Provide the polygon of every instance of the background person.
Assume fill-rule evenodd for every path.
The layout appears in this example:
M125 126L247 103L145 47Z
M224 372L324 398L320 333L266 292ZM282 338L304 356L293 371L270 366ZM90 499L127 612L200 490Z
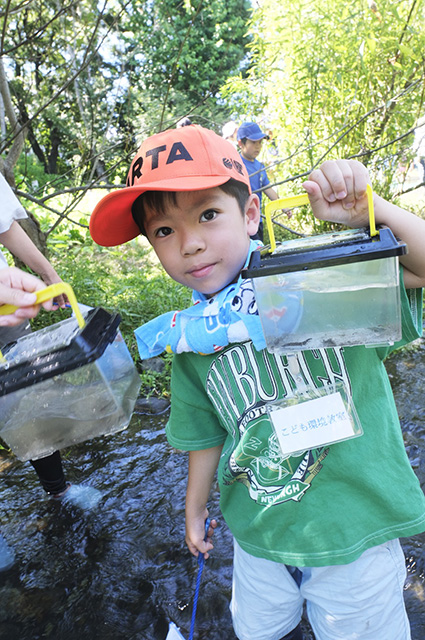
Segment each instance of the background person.
M222 128L222 137L232 143L235 148L238 148L237 138L237 134L238 126L236 122L232 120L224 124Z
M185 117L183 118L177 122L176 127L177 128L179 128L192 125L192 122L189 117Z
M261 130L257 123L251 122L243 122L237 131L237 139L242 159L248 172L252 191L257 194L260 200L260 209L261 211L262 197L263 192L271 200L278 200L278 194L272 187L268 186L270 183L264 164L256 159L261 151L263 140L268 139L268 135ZM257 234L253 238L263 241L263 221L261 220Z

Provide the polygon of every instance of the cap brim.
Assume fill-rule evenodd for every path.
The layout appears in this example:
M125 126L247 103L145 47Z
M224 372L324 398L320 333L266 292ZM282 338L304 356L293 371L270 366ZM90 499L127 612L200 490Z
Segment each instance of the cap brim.
M179 177L132 187L127 187L111 192L102 198L95 207L91 216L89 226L91 237L98 244L102 246L115 246L126 243L139 235L140 231L133 218L131 209L134 202L138 196L147 191L194 191L217 187L229 180L231 176L191 176L184 179Z
M240 137L238 134L238 141L239 141L245 138L248 140L252 141L256 141L264 139L269 139L269 136L266 134L255 134L253 135L248 136L244 136Z

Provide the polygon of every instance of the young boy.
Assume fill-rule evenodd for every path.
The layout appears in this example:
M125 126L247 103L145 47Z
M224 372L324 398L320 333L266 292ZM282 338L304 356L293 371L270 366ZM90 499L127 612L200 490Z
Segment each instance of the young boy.
M263 140L269 136L261 130L257 123L251 122L243 122L237 131L237 140L240 150L240 154L249 176L252 191L258 195L261 209L262 197L263 191L270 200L274 200L278 199L278 195L272 187L268 186L270 183L264 164L256 159L261 151ZM255 237L263 241L263 223L260 218L259 228Z
M175 352L172 376L172 406L166 434L173 447L190 451L186 505L186 540L191 553L208 555L216 522L212 521L207 542L203 540L209 490L218 466L222 514L234 536L234 570L231 609L235 631L240 640L302 639L300 623L304 601L317 640L406 640L411 637L403 600L405 564L398 538L425 531L425 499L406 455L394 401L382 360L392 349L356 347L303 351L291 357L270 354L266 350L250 282L241 280L240 273L258 243L251 241L259 222L259 198L250 192L249 178L232 145L204 128L191 126L158 134L144 141L131 166L126 188L106 195L95 208L89 224L94 241L105 246L120 245L141 233L146 235L170 277L193 289L195 305L186 311L168 313L136 330L141 357L149 357L167 349ZM296 397L297 387L327 388L337 382L344 385L353 401L365 433L360 437L283 456L264 405L286 397ZM409 253L401 258L402 345L420 336L422 324L421 288L425 282L425 221L374 195L376 223L387 225L408 244ZM368 225L366 190L369 174L358 161L325 162L304 184L316 217L358 227Z

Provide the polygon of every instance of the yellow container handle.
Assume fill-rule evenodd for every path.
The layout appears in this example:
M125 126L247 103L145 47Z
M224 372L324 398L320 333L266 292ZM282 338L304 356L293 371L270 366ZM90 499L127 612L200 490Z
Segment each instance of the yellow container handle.
M371 185L367 183L366 192L368 201L369 219L370 234L372 238L373 237L380 234L376 228L375 223L375 219L373 199L373 191Z
M55 283L45 288L35 292L36 296L36 304L40 304L49 300L61 294L66 294L78 323L81 329L85 326L85 321L78 306L78 303L72 288L68 283L60 282L59 283ZM7 315L15 312L19 307L9 304L0 305L0 315ZM0 362L7 362L0 349Z
M82 329L85 325L85 321L78 306L78 303L72 288L68 283L62 282L55 283L45 288L35 292L36 296L36 304L40 304L62 294L66 294L79 325ZM0 305L0 315L7 315L15 312L19 308L16 306L8 304Z
M268 202L265 206L265 213L266 223L268 231L270 243L270 252L273 253L276 248L276 243L271 215L273 211L287 208L288 209L304 205L309 204L309 198L307 193L291 196ZM368 203L370 233L371 237L378 235L380 233L376 230L373 200L373 193L371 185L368 184L366 188L366 192Z

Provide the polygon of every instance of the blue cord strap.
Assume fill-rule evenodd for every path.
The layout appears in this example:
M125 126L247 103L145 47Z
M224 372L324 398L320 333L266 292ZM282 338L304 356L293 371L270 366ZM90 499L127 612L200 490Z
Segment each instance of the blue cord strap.
M194 629L199 592L202 574L205 562L203 554L199 553L198 558L198 570L195 591L193 603L192 615L190 631L189 640L193 640ZM209 526L210 524L210 520L208 517L205 522L205 532L204 541L208 540L207 539Z

